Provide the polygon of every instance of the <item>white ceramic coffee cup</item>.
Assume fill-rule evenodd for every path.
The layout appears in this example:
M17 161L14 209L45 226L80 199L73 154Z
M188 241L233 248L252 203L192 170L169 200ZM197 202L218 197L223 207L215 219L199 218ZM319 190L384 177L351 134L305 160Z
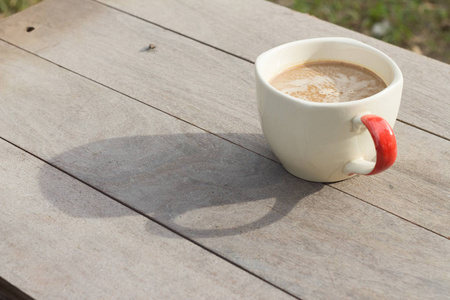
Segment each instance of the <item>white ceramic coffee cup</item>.
M398 112L402 95L403 77L401 71L391 58L376 49L354 39L335 37L302 40L279 46L261 54L256 61L256 73L257 103L263 132L272 150L287 171L296 176L309 181L330 182L342 180L357 174L373 175L390 167L396 159L397 149L395 137L392 131ZM388 86L381 92L361 100L337 103L324 103L312 102L296 98L283 93L271 86L268 82L285 69L302 63L316 61L340 61L356 64L372 71L382 78Z

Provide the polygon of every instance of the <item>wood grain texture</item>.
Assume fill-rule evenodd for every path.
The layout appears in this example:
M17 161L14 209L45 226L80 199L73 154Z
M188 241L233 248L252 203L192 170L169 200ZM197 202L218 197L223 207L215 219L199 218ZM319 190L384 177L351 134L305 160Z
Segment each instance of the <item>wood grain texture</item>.
M129 1L113 0L95 0L103 3L208 44L249 60L254 61L259 54L281 44L301 39L330 36L343 36L356 39L378 48L394 59L402 71L405 79L405 90L399 115L400 120L444 137L450 138L450 103L448 83L450 79L450 66L446 64L414 53L324 21L308 15L299 13L267 1L259 0L242 1L238 0L183 0L158 0L154 1L136 0Z
M89 1L58 1L57 5L50 0L0 23L0 36L43 57L177 117L276 161L261 132L255 102L253 65L249 63L119 12ZM445 236L450 237L450 208L449 195L450 168L440 167L448 163L448 141L399 123L397 136L399 140L399 158L393 168L385 173L370 178L360 177L350 181L333 185L335 187ZM36 28L31 34L22 29L31 24ZM155 49L146 52L149 43L156 45Z
M34 298L39 299L238 299L294 299L285 293L173 233L80 182L0 139L0 177L2 181L0 188L0 199L2 207L0 211L0 275ZM2 299L31 299L17 292L3 295ZM39 180L46 177L45 186Z
M4 43L0 43L2 78L0 117L0 136L18 145L146 214L289 292L306 299L353 298L377 299L386 295L393 299L445 298L450 292L450 266L445 260L450 248L448 240L325 185L302 181L290 175L277 163L133 100ZM86 203L77 191L80 187L78 182L62 184L75 189L62 193L69 203L61 200L61 191L55 181L66 180L52 173L53 168L43 164L37 175L32 167L20 169L39 179L39 186L26 193L33 199L35 194L42 196L47 210L77 225L76 221L88 223L105 234L106 242L101 240L94 229L75 234L73 240L83 239L104 251L115 251L111 240L124 231L109 224L126 222L127 228L142 228L142 221L133 226L130 220L141 220L132 212L112 203L110 209L103 209L104 200L96 194ZM154 247L153 241L178 245L179 238L154 229L154 223L148 222L148 233L134 233L142 240L120 244ZM53 243L65 243L73 237L52 227L44 232ZM179 255L169 250L155 258L143 248L142 259L162 259ZM131 264L120 255L112 259L115 264ZM30 211L16 204L16 216ZM18 177L5 185L23 184ZM179 257L180 263L191 265L187 257ZM171 280L162 274L158 285ZM120 237L125 238L133 233L124 232ZM9 164L6 172L15 174ZM201 255L194 261L205 260ZM176 246L185 251L185 246Z
M94 80L127 94L181 119L216 133L236 133L243 137L234 141L246 147L264 149L266 143L261 133L255 100L253 66L247 62L198 43L91 1L54 1L49 0L11 17L0 23L0 37L10 42ZM34 24L33 35L22 35L25 24ZM147 51L149 44L157 45L153 51ZM274 158L268 148L264 153L268 157ZM244 138L254 134L257 138Z

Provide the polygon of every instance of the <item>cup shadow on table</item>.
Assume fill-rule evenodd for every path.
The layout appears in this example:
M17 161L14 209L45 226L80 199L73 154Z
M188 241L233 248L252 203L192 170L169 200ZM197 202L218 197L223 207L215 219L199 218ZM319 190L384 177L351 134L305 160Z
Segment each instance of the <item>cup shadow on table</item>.
M205 238L240 234L268 226L286 216L302 199L320 190L324 184L307 182L290 175L280 164L207 133L188 133L164 135L123 137L98 141L75 148L53 158L51 163L95 188L120 201L170 228L175 231L192 238L200 237ZM68 215L81 218L109 218L130 215L132 211L119 205L104 206L94 202L96 197L85 198L84 194L61 193L61 185L55 183L55 173L45 169L53 167L47 166L40 173L40 188L46 199L59 209ZM235 140L262 138L258 135L222 134L226 139ZM147 226L148 231L154 226Z

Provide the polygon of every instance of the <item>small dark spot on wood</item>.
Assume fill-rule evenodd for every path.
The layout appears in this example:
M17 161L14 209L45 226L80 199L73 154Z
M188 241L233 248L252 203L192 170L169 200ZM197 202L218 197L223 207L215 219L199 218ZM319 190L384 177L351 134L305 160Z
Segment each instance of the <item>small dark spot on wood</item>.
M30 26L26 28L26 32L32 32L35 28L31 26Z
M158 47L154 44L151 43L147 45L142 48L141 48L139 52L156 52L156 47Z
M394 186L391 184L389 184L389 188L392 189L394 189Z

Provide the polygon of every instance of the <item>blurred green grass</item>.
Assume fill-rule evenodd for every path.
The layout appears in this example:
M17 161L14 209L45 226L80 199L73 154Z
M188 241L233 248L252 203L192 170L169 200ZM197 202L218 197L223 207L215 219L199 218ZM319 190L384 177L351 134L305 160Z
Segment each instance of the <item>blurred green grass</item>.
M348 0L271 0L271 1L301 12L310 14L324 20L350 29L379 39L384 41L445 62L450 64L450 41L449 0L429 0L425 1L415 0L366 0L362 1Z
M43 0L0 0L0 18L8 16L24 9L28 7L41 1Z
M450 0L366 0L362 1L352 0L268 0L301 12L310 14L327 21L379 39L384 41L445 62L450 64L450 27L449 12ZM24 9L43 0L0 0L0 18L5 17Z

